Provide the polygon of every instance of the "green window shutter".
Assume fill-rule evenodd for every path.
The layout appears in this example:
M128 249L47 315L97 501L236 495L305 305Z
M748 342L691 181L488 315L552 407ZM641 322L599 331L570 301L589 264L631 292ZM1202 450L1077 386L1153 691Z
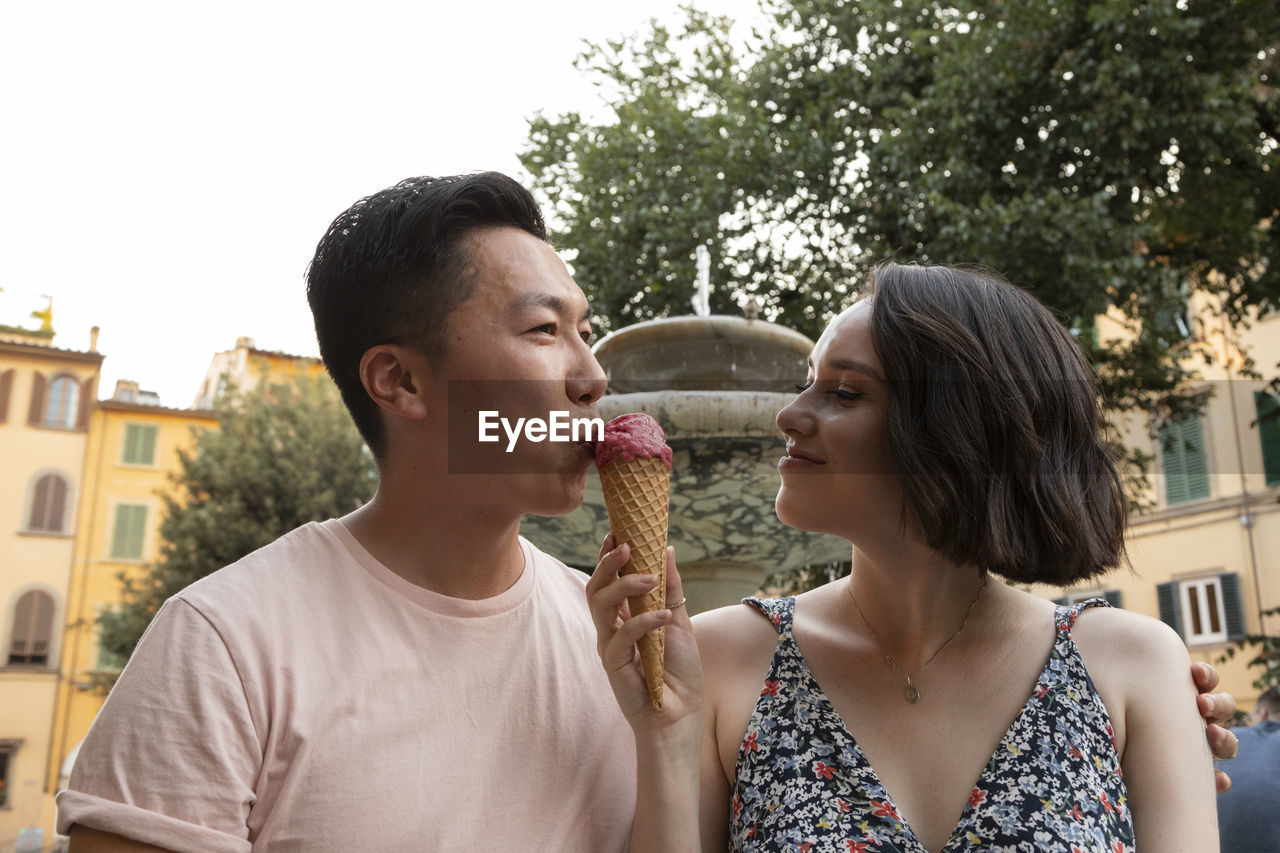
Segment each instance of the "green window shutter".
M1166 485L1166 500L1169 505L1207 498L1209 494L1208 469L1203 434L1199 417L1194 415L1182 420L1169 422L1160 428L1159 434Z
M130 464L134 463L137 455L138 425L128 424L125 427L123 447L121 457L122 464Z
M1123 608L1121 590L1104 590L1103 596L1107 603L1114 608Z
M1263 459L1265 481L1268 486L1280 483L1280 401L1264 391L1254 392L1255 406Z
M157 426L151 425L142 427L143 436L142 460L143 464L152 465L155 461L155 449L157 433Z
M1229 641L1243 638L1246 633L1243 606L1240 589L1238 573L1224 573L1219 576L1219 582L1221 587L1223 608L1225 613L1226 627Z
M116 515L110 557L120 559L140 559L142 555L147 508L143 506L129 505L119 505L116 509Z
M125 464L154 465L154 457L157 427L153 425L130 424L126 425L122 460Z
M1159 618L1174 629L1181 636L1182 634L1177 585L1172 582L1157 584L1157 594L1159 613Z

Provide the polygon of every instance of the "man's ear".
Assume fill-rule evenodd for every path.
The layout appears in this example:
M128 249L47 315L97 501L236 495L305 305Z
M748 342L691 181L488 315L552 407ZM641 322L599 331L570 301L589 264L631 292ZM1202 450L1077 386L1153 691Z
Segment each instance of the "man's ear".
M373 347L365 352L360 362L360 377L365 390L376 404L390 413L409 419L422 419L428 415L425 394L429 370L426 360L421 354L397 345L385 344Z

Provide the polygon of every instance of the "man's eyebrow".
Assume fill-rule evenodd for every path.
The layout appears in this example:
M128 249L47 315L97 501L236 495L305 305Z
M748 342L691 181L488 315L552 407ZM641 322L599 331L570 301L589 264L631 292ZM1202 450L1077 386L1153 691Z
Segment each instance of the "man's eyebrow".
M559 314L567 314L570 310L568 302L560 296L549 293L531 293L522 297L513 304L511 309L513 313L532 307L547 307ZM579 321L584 322L594 317L592 307L588 304Z

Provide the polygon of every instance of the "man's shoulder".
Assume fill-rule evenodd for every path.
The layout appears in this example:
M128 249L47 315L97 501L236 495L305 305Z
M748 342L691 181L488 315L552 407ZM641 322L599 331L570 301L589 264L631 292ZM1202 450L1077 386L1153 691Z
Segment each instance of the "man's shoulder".
M1257 724L1234 727L1229 730L1235 734L1241 744L1253 744L1260 745L1264 743L1272 750L1280 748L1280 722L1267 720Z
M279 596L296 597L300 591L315 583L323 576L325 567L332 566L341 559L342 549L340 544L325 527L332 522L310 522L295 529L186 587L174 596L197 608L245 599L265 603ZM307 584L299 583L306 574Z

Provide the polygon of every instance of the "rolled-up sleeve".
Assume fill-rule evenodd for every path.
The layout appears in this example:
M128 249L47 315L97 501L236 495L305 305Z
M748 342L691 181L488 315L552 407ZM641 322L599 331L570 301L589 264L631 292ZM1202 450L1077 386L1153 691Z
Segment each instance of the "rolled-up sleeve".
M239 669L217 628L184 599L174 597L156 615L90 729L77 757L67 789L58 795L58 832L66 834L74 823L176 851L247 853L252 849L249 816L255 801L254 788L263 764L263 741L256 727Z

